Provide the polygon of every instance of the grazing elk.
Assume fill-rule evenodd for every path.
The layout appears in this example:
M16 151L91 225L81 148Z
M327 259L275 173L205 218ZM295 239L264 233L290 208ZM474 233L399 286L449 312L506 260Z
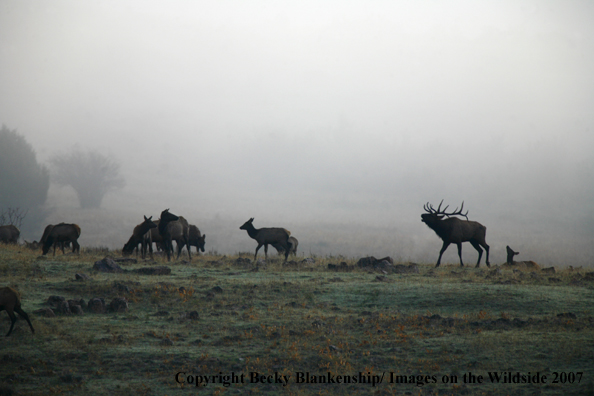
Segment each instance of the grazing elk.
M251 218L240 227L240 230L246 230L249 236L257 241L258 245L255 251L254 262L256 259L259 248L260 249L263 245L265 249L265 257L267 260L267 253L268 245L277 245L285 251L285 262L287 261L290 249L289 236L290 238L290 232L283 228L265 228L257 229L252 225L254 218Z
M6 337L10 335L13 330L15 323L17 319L14 313L15 311L23 318L27 321L33 334L35 332L28 315L21 307L20 295L17 291L9 287L2 287L0 290L0 312L6 310L11 320L11 325Z
M444 241L435 267L439 267L442 256L448 246L452 243L456 244L458 248L458 254L460 258L460 263L463 267L462 256L462 242L470 242L479 254L476 267L479 267L483 251L482 252L481 245L486 251L486 264L490 267L489 258L489 245L485 242L486 227L479 223L474 221L469 221L467 216L468 210L464 215L462 212L464 201L459 211L457 209L451 213L446 213L447 205L442 212L441 208L442 200L436 211L428 202L424 207L426 213L421 215L423 222L432 229ZM465 216L467 220L461 220L455 217L450 217L455 215ZM449 218L444 220L444 215Z
M290 254L296 255L298 245L298 241L295 237L291 236L288 240L290 246L289 253ZM284 250L280 244L272 244L272 245L277 251L280 254L284 253Z
M35 249L36 244L38 248L42 248L50 234L51 230L53 229L54 225L50 224L45 227L44 232L39 242L34 241L31 243L26 245L30 248ZM64 248L70 247L71 242L67 241L65 242L59 242L54 244L54 256L55 254L55 249L58 244L64 254Z
M157 228L157 224L152 221L152 216L148 218L145 215L143 223L137 225L134 229L132 235L128 241L122 249L122 255L130 255L136 248L136 255L138 258L138 245L141 244L141 257L143 260L146 256L147 248L147 244L145 239L145 235L152 229ZM151 258L152 256L152 250L151 252Z
M42 251L43 255L47 254L51 246L54 245L54 250L53 254L55 257L55 250L56 244L62 243L62 252L65 253L63 243L67 242L72 243L72 252L80 252L80 246L77 241L81 233L80 227L76 224L72 224L60 223L52 227L43 244Z
M20 233L19 229L15 226L11 224L12 225L4 225L0 226L0 242L14 244L16 244L20 235Z
M197 226L193 225L189 225L189 240L188 249L189 251L191 246L195 246L199 254L200 251L205 252L205 233L203 236Z

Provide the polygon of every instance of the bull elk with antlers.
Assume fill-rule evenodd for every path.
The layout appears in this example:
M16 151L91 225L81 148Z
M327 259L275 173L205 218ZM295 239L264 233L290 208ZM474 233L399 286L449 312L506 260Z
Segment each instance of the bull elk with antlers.
M490 267L489 258L489 245L485 242L486 227L479 223L474 221L469 221L467 216L468 212L462 213L464 201L462 204L460 210L455 210L451 213L446 212L448 205L441 211L442 200L436 211L430 203L424 204L425 213L421 215L423 222L434 231L444 241L435 267L439 267L443 253L451 243L457 244L461 267L463 266L462 255L462 242L470 242L479 254L476 267L479 267L481 258L483 253L481 246L486 250L486 264ZM467 220L461 220L455 217L449 217L456 215L466 217ZM445 215L449 218L444 219Z

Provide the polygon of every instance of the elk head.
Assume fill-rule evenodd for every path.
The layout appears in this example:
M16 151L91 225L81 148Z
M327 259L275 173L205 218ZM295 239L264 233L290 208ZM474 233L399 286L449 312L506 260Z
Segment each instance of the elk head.
M451 213L447 213L446 211L449 205L442 210L441 211L442 199L436 211L433 207L429 202L424 205L424 209L427 213L421 214L422 222L426 223L430 227L440 221L444 218L444 216L451 217L449 216L459 215L464 217L468 220L467 213L468 215L468 210L466 213L462 213L464 203L463 201L460 210L456 209Z

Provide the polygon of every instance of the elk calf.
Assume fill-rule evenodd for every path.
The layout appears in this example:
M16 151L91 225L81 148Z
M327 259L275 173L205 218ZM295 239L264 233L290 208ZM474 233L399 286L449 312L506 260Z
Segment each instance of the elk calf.
M295 237L291 236L288 240L290 246L289 253L290 254L296 255L298 245L298 241ZM280 244L276 243L271 245L277 250L277 252L280 254L284 253L284 250Z
M463 266L462 255L462 242L470 242L479 254L476 267L479 267L483 251L482 252L481 245L486 251L486 263L490 268L489 257L489 245L485 242L486 227L476 221L461 220L457 218L449 218L449 216L459 215L467 218L468 210L464 215L462 212L464 201L459 211L456 210L452 213L446 213L447 206L441 211L442 200L436 211L428 202L424 207L426 213L421 215L422 221L429 227L444 241L435 267L439 267L442 256L448 246L452 243L456 244L458 248L458 254L460 258L460 265ZM444 221L444 216L448 216Z
M34 333L34 329L27 314L22 310L21 305L20 297L19 293L15 290L9 287L0 288L0 313L2 310L6 310L11 320L11 325L6 337L10 335L13 330L15 323L17 319L14 313L15 311L23 318L27 321L31 329L32 333Z
M285 251L285 262L287 261L291 246L289 242L290 232L283 228L265 228L257 229L252 225L254 218L251 218L240 227L241 230L246 230L249 236L257 241L258 245L255 252L254 261L256 260L257 254L259 249L264 245L265 251L265 257L267 260L267 250L269 244L274 246L277 245Z

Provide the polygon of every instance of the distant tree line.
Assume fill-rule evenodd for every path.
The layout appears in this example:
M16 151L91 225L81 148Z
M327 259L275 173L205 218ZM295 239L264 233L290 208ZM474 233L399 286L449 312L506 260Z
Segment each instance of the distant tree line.
M81 208L99 208L105 194L123 187L125 183L120 174L120 163L113 158L94 150L83 150L75 146L65 154L57 154L50 158L48 167L38 162L32 146L15 130L10 129L3 124L0 133L0 224L11 224L30 232L37 232L49 212L45 205L51 180L57 184L70 186L75 190Z

